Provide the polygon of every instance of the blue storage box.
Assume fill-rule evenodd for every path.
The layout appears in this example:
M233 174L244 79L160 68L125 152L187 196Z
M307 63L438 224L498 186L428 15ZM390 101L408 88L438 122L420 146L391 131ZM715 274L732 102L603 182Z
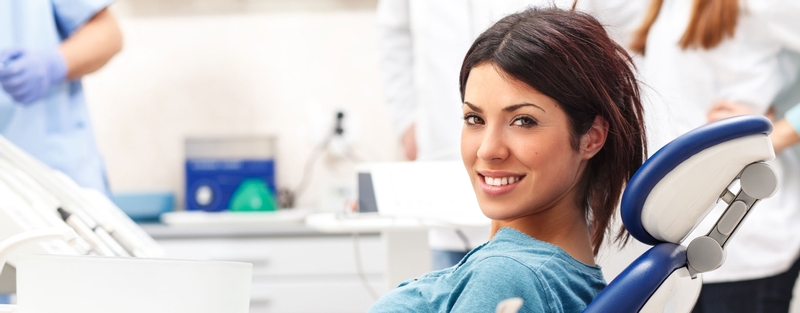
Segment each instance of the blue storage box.
M185 143L185 209L191 211L200 210L210 212L231 210L238 211L274 211L277 207L277 190L275 178L275 138L270 136L225 136L227 137L186 138Z

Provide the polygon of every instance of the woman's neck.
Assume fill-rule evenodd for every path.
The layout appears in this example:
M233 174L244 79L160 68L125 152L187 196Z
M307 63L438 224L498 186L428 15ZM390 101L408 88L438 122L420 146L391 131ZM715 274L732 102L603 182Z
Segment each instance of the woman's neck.
M496 220L492 221L491 237L493 237L500 228L507 227L515 229L536 239L555 245L564 250L575 259L589 265L595 265L588 225L585 218L579 208L554 207L547 210L531 215L505 221Z

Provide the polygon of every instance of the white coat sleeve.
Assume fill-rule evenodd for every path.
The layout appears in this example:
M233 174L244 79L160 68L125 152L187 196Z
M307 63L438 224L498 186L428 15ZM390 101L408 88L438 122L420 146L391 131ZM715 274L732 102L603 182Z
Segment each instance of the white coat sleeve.
M771 36L780 43L786 49L800 54L800 1L796 0L759 0L757 1L748 1L744 9L750 11L750 13L758 16L760 20L767 24Z
M621 45L628 48L632 40L632 35L635 30L640 27L643 22L646 13L651 1L639 0L578 0L576 8L577 9L590 14L599 20L605 27L610 36Z
M395 133L399 139L414 122L416 107L416 92L414 80L413 43L410 25L410 12L408 0L380 0L377 9L377 21L379 48L379 57L383 74L385 99L389 107L389 112Z

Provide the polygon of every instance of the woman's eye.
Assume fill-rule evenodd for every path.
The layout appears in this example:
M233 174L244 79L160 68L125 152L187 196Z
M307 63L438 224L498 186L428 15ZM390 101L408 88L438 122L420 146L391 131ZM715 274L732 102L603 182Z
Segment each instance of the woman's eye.
M483 120L479 117L474 115L466 115L465 117L464 115L464 120L467 125L470 125L483 124Z
M537 124L536 120L531 117L527 116L521 116L516 118L512 121L512 125L514 126L518 126L526 128L529 128L536 125Z

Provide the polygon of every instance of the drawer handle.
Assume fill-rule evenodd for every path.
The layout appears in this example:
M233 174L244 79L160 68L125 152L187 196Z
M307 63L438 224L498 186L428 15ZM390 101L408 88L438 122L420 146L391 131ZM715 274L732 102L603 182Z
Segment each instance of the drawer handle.
M250 302L250 307L251 309L254 307L267 307L271 306L271 301L268 299L251 299Z

